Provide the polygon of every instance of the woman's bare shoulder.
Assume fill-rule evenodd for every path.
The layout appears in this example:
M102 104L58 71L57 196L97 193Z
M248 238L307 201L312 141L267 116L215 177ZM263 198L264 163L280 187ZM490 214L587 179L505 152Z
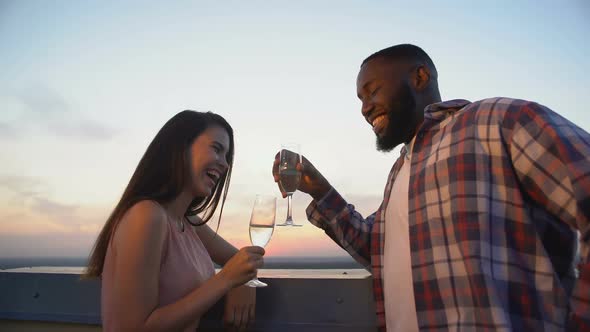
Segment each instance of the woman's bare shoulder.
M115 239L115 243L118 243L117 238L143 237L144 236L151 238L166 231L166 224L167 216L166 212L162 206L156 202L151 200L142 200L130 207L123 216L116 232Z

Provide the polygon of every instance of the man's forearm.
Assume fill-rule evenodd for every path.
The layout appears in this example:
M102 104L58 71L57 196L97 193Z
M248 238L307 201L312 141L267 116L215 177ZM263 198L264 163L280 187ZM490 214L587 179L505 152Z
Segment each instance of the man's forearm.
M322 200L332 188L332 186L327 182L317 187L314 191L309 193L315 201L320 202L318 201Z

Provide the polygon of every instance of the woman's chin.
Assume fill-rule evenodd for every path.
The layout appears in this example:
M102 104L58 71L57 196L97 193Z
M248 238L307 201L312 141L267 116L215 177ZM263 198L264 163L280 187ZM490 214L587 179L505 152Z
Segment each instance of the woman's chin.
M212 192L212 188L211 188L207 186L202 186L204 187L196 188L195 189L193 193L194 197L197 198L201 197L204 198L210 196Z

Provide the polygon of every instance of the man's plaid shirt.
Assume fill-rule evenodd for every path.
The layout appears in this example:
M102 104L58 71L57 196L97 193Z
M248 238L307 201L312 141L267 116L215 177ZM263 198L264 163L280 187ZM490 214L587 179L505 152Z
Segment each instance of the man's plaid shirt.
M494 98L473 103L463 100L455 100L431 105L425 111L425 121L417 134L412 153L409 192L409 231L413 282L418 324L421 331L474 330L552 331L590 328L590 267L587 251L590 234L590 134L544 106L532 102L503 98ZM399 158L393 167L386 185L383 202L377 212L365 219L333 189L319 202L312 201L307 211L310 222L321 228L360 263L371 268L378 325L380 330L385 331L385 318L382 283L384 224L385 213L391 190L403 158ZM581 262L579 266L579 279L575 277L575 260L578 243L576 229L581 233Z

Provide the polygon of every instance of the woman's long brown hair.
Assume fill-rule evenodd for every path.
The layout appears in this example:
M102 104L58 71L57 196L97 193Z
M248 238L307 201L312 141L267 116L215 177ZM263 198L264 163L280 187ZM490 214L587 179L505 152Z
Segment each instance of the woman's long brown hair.
M172 117L159 131L146 150L131 178L120 200L110 215L102 229L91 252L87 268L82 278L89 278L100 277L102 273L106 254L109 244L121 219L128 209L141 200L152 200L162 204L169 202L179 195L190 178L187 155L193 141L207 129L212 126L219 126L227 131L230 139L230 145L226 156L229 167L227 173L221 177L210 195L206 197L195 197L185 213L185 218L190 222L187 216L200 214L204 224L211 218L221 200L220 220L229 185L233 166L234 150L234 140L232 128L222 116L209 112L200 112L185 110Z

